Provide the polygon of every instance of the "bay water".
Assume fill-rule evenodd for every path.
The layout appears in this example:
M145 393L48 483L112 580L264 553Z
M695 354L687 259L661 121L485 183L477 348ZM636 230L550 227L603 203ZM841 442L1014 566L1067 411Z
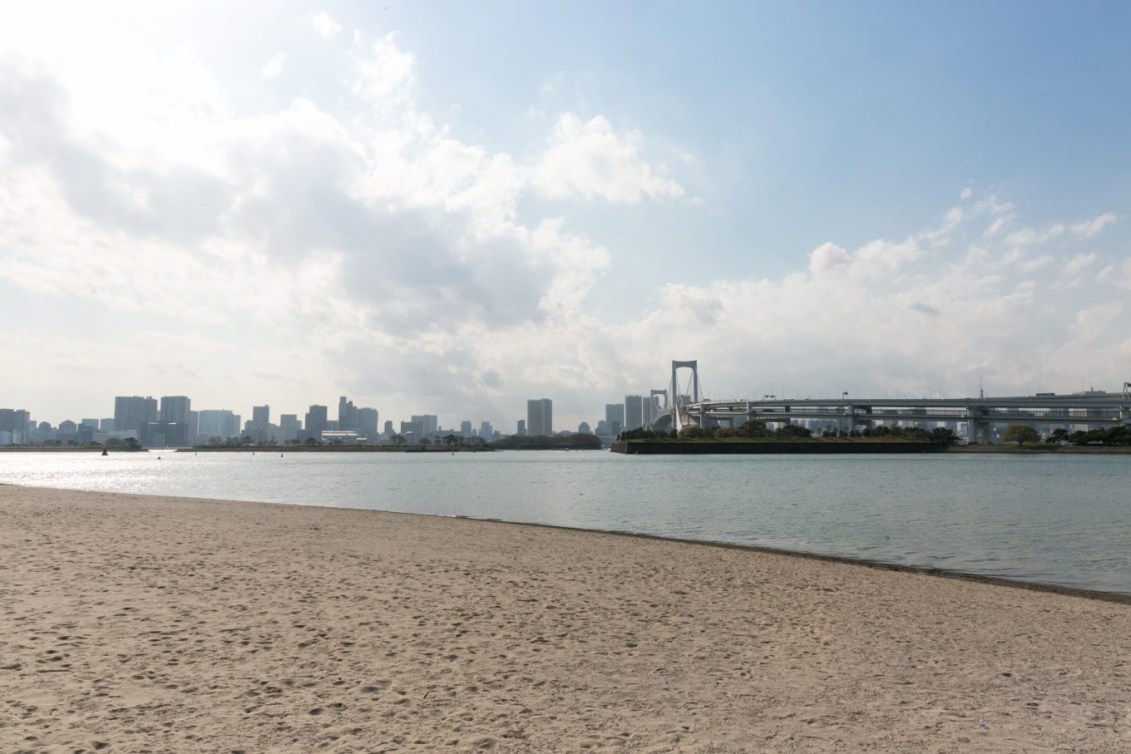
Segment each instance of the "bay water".
M161 451L103 456L93 453L0 453L0 483L145 494L344 507L536 523L768 547L1131 594L1131 456L958 454L829 456L627 456L605 452L532 451L481 453L302 453L265 449L252 453L202 453Z

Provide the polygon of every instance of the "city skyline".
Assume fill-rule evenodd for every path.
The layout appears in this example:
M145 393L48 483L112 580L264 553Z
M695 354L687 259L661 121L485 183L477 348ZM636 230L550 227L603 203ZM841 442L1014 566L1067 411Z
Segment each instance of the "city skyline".
M329 405L310 404L300 420L297 414L279 413L277 424L273 419L270 403L252 406L249 420L245 414L228 409L192 409L192 398L185 396L120 396L114 396L113 416L76 420L70 417L51 421L21 408L16 409L0 406L0 410L14 423L16 414L26 415L23 421L33 432L45 423L55 430L74 425L117 436L126 433L142 441L143 445L182 446L201 441L209 435L224 440L247 436L254 442L283 442L352 432L371 441L388 437L391 433L433 437L443 433L455 433L465 437L492 435L526 435L526 422L532 418L533 435L550 435L578 431L571 428L553 429L552 399L544 398L527 400L527 419L517 418L514 430L496 430L489 421L481 421L478 430L472 430L473 422L465 417L447 424L434 414L414 414L399 421L400 431L395 430L397 422L386 420L384 430L379 429L380 413L377 408L358 406L346 396L338 396L337 419L331 419ZM32 438L22 433L13 443L24 444ZM14 440L9 438L0 445L9 444Z
M710 396L963 395L1118 389L1131 364L1131 158L1128 153L1131 58L1123 52L1131 6L1118 2L991 4L860 2L649 4L468 2L247 4L106 2L94 5L49 1L11 7L0 30L0 304L10 365L0 376L0 402L54 422L88 416L116 395L181 394L202 407L278 405L300 417L311 404L333 407L341 394L400 418L428 413L513 430L527 399L552 396L555 423L568 428L600 418L600 406L662 386L670 359L699 358Z

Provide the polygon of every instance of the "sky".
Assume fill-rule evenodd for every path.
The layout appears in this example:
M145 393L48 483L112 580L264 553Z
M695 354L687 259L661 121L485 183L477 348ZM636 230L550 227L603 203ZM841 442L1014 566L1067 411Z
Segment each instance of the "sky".
M249 418L252 405L270 404L273 418L346 397L394 421L435 413L446 428L466 419L512 433L530 398L552 398L555 430L597 423L609 403L668 384L671 360L696 360L706 397L831 396L950 397L1120 389L1131 373L1131 9L1126 2L963 1L635 2L429 1L345 2L4 2L0 50L0 407L28 409L37 422L112 416L114 395L188 395L195 409L230 409Z

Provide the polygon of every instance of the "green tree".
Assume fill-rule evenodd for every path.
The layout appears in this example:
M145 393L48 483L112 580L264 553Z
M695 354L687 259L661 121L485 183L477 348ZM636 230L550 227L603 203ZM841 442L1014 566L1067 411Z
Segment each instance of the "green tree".
M942 427L936 427L930 431L930 440L937 442L945 442L949 445L954 443L956 438L952 430Z
M749 419L742 424L737 428L740 436L751 438L764 437L767 435L766 425L764 421L753 419Z
M1003 434L1003 440L1007 442L1016 442L1019 447L1024 445L1026 442L1035 443L1041 441L1041 435L1035 428L1028 425L1020 424L1012 424L1007 427Z
M807 438L811 436L811 431L807 428L792 424L785 424L774 431L775 437L780 438L792 439L799 438Z
M1046 442L1054 444L1062 444L1068 441L1069 431L1065 428L1061 427L1053 430L1050 435L1046 438Z

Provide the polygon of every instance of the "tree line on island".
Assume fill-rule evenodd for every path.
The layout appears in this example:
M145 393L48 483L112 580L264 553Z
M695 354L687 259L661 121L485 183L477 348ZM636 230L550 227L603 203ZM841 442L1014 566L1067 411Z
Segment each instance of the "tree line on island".
M637 429L621 432L618 441L657 441L661 442L707 440L794 440L836 438L848 438L898 440L954 444L958 439L952 430L940 427L927 430L920 427L889 427L884 425L864 428L851 432L825 431L816 436L807 428L792 424L785 424L773 429L768 428L764 421L750 420L737 427L702 428L697 426L684 427L680 432ZM1124 425L1075 431L1060 427L1043 436L1034 426L1013 423L1004 429L1001 436L1002 441L1020 446L1044 444L1048 446L1131 446L1131 426Z
M955 439L954 433L945 427L928 430L917 427L890 427L886 426L868 427L850 433L846 432L826 431L817 436L808 428L794 424L783 424L771 430L763 420L749 420L737 427L709 427L689 426L677 431L635 429L620 433L617 440L626 442L635 440L668 442L676 441L717 440L729 441L772 440L795 441L840 438L859 438L943 443L952 444Z
M1043 442L1049 445L1106 446L1131 446L1131 426L1124 425L1073 431L1063 428L1054 429L1047 436L1043 436L1035 427L1019 424L1007 426L1002 435L1003 441L1023 446L1027 443L1033 445Z

